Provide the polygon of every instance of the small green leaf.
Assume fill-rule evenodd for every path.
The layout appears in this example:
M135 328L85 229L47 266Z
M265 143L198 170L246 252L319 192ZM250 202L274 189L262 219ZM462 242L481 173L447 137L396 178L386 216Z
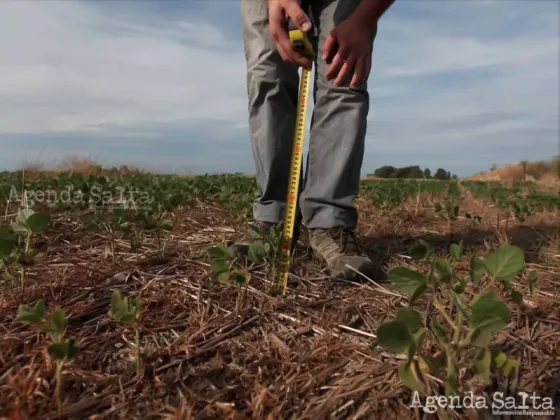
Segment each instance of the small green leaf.
M510 281L523 270L525 263L524 255L520 248L508 244L504 244L485 259L484 264L489 273L497 280Z
M14 251L17 245L17 238L12 232L12 231L4 228L0 228L0 258L3 256L7 256Z
M231 255L227 247L222 245L213 245L207 249L207 253L210 259L229 259Z
M140 310L141 304L139 300L135 297L131 297L130 300L130 307L134 310L135 314L139 312Z
M111 302L110 315L117 321L125 324L129 324L134 322L138 316L140 304L137 299L133 297L129 299L125 297L123 298L118 290L113 292Z
M424 241L420 241L419 243L413 246L409 252L409 256L410 256L412 260L419 261L423 259L429 255L429 248L425 242Z
M488 385L491 383L490 372L491 374L491 365L492 361L491 352L486 348L482 348L475 362L475 368L477 372L482 378L485 384Z
M258 226L254 225L250 225L248 231L249 234L252 238L257 239L262 239L263 237L260 230Z
M43 213L34 213L27 218L27 225L32 232L37 233L42 231L47 228L51 221L51 217L47 214Z
M11 240L9 241L14 241L16 240L16 236L13 231L9 228L5 227L0 227L0 239Z
M110 310L111 312L116 314L117 313L122 312L127 310L126 299L127 298L123 299L121 295L120 291L116 290L112 293L111 299Z
M470 260L470 268L469 273L471 282L475 285L475 286L479 284L481 277L481 276L484 271L484 265L483 260L479 258L475 255L473 255Z
M478 324L469 332L468 337L469 343L477 347L485 347L489 345L491 341L493 334L505 328L507 324L501 319L497 317L491 317L493 318L488 318Z
M406 325L402 321L396 320L386 321L378 328L377 333L379 344L388 351L396 354L403 353L406 351L412 340L412 338Z
M250 261L257 263L263 261L267 254L265 246L263 243L257 242L258 243L253 243L249 245L248 252L248 257Z
M23 234L29 232L30 230L26 224L20 222L14 221L15 222L12 222L11 227L15 233Z
M67 358L68 350L68 346L67 342L53 342L55 343L51 343L48 347L47 350L49 354L53 359L61 361L66 359Z
M410 333L413 334L417 332L422 326L422 319L420 313L416 311L406 307L400 307L397 313L397 320L400 321L406 325Z
M37 301L34 306L30 307L31 306L21 305L19 306L15 322L21 323L26 325L31 324L38 323L44 321L46 314L46 308L45 303L42 299Z
M27 220L35 213L32 209L26 208L22 208L18 213L15 220L17 223L21 223L25 225L27 225Z
M229 278L230 270L229 261L221 259L214 259L210 261L213 277L221 281L225 280L225 279Z
M463 245L462 241L458 244L452 244L450 247L449 251L450 255L453 260L458 261L461 259L463 251Z
M510 320L510 310L506 303L502 300L493 292L489 292L485 294L477 297L471 306L472 310L472 314L470 318L470 322L471 326L475 326L488 319L495 318L501 319L503 323L507 324Z
M400 364L398 370L399 376L402 382L409 388L414 391L424 394L426 389L425 381L418 365L417 361L411 360L413 361L405 362Z
M51 317L51 325L56 328L56 332L63 333L65 329L66 325L65 314L64 310L60 309L59 309L55 311L54 311Z
M436 258L434 261L434 267L438 275L439 280L444 283L448 283L451 279L453 275L452 268L447 261L441 258Z
M535 291L535 285L538 276L536 271L534 270L533 270L529 272L528 279L528 285L530 294L533 294Z
M388 274L388 278L395 288L411 297L417 290L419 288L426 285L427 281L426 277L424 275L405 267L397 267L390 270Z
M508 358L506 354L502 352L499 352L495 354L493 359L496 367L499 369L506 363Z
M132 323L135 319L135 315L131 312L120 312L116 314L115 318L117 322L120 322L126 324Z
M498 352L494 355L493 360L494 364L499 371L506 377L517 374L519 370L519 362L514 359L508 357L504 352Z
M79 351L79 346L76 340L73 337L72 339L51 343L48 347L48 354L56 360L62 361L67 360L74 359L77 355Z
M428 289L428 285L426 284L422 284L417 288L409 299L409 305L412 306L418 298L420 298Z

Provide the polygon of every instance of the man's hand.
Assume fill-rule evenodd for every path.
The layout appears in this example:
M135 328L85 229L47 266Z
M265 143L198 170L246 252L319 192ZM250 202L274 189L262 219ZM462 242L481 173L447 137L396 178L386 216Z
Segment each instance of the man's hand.
M299 52L292 46L287 29L289 18L301 29L306 32L310 30L312 26L310 19L302 9L300 5L300 0L268 0L269 14L269 27L271 36L276 45L280 55L284 61L296 64L306 68L311 68L312 64L310 59Z
M377 25L366 21L356 12L346 20L340 23L329 35L324 45L322 59L327 60L332 57L332 61L326 72L326 77L330 80L336 76L335 85L340 86L351 77L350 86L354 87L367 81L371 68L371 55L373 39L376 31Z

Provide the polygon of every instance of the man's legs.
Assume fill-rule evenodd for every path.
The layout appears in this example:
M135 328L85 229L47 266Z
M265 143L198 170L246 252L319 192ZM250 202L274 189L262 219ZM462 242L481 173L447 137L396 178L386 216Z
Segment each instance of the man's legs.
M306 226L310 230L311 244L316 253L326 261L334 275L354 278L355 272L346 268L346 263L362 273L371 275L374 269L370 260L361 255L353 239L353 232L357 225L358 217L353 202L359 192L360 174L363 159L369 101L367 83L355 88L350 88L349 84L337 87L324 76L329 65L321 59L324 44L332 29L343 20L350 16L359 3L359 0L316 0L312 3L314 18L319 30L318 49L315 78L315 106L310 135L310 147L305 186L301 198L303 220Z
M277 51L274 43L269 34L268 21L268 8L265 0L241 0L241 10L247 71L247 89L249 105L249 124L251 135L252 148L256 170L256 178L261 194L255 201L253 207L254 219L258 222L278 223L282 222L286 198L297 106L299 82L298 67L284 62Z

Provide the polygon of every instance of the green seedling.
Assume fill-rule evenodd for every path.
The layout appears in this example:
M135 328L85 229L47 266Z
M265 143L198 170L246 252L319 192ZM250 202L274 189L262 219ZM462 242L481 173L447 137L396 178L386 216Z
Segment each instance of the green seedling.
M142 225L143 228L146 233L154 232L156 236L157 246L157 254L159 259L163 261L164 259L163 232L172 230L173 226L173 223L171 219L166 217L166 212L159 211L157 212L148 212L144 214L144 219Z
M519 199L511 202L510 209L513 213L517 221L521 223L525 222L528 218L536 214L535 208L535 204L530 200L523 199Z
M141 248L143 244L144 236L143 231L137 228L132 228L131 231L129 239L130 241L130 249L135 252L137 263L139 260L139 254L138 252Z
M233 252L225 245L213 245L206 250L208 254L212 271L213 278L221 283L230 284L234 285L237 290L237 294L235 308L235 316L238 316L243 303L251 276L249 272L241 268L238 262L238 257L234 256ZM265 247L261 244L252 244L249 246L248 259L261 260Z
M519 248L505 244L485 258L474 256L470 257L470 268L468 276L461 275L454 265L463 258L463 243L451 244L447 258L437 257L425 242L421 242L410 251L410 257L424 265L424 270L415 270L405 267L396 267L388 272L389 280L394 287L408 297L410 304L398 310L396 318L382 323L377 332L379 344L389 352L406 355L406 360L398 367L399 376L406 386L425 395L439 393L437 383L443 384L446 397L459 395L475 386L480 381L489 386L492 370L499 372L514 383L519 370L519 363L491 346L494 334L506 327L511 319L510 308L493 289L501 284L505 291L514 291L512 300L520 305L523 291L512 288L511 281L524 271L525 264L524 255ZM415 302L429 292L430 308L435 308L435 315L430 310L426 318L414 308ZM529 275L529 293L533 293L536 276L533 271ZM450 412L439 411L440 418L449 418Z
M283 233L282 224L272 226L267 230L260 226L250 225L249 234L254 238L255 242L249 248L249 260L255 263L266 261L271 267L271 278L275 279L277 272L280 268L278 264L280 255L280 250L283 237ZM271 286L271 293L275 294L280 292L283 288L282 284L273 284Z
M244 298L251 277L245 266L248 263L252 264L267 263L272 267L273 273L277 269L275 263L280 249L282 234L282 230L281 225L272 226L268 231L259 226L251 225L248 232L250 236L254 239L254 242L248 245L233 245L231 248L224 245L214 245L208 248L207 252L210 260L213 278L223 283L232 284L236 286L238 291L235 313L238 314Z
M448 221L455 220L458 218L460 207L451 201L444 201L443 205L438 202L434 205L434 210L439 216Z
M40 213L36 212L31 209L24 208L19 211L15 219L11 224L10 228L0 228L0 266L4 271L5 277L11 280L15 277L15 273L19 271L20 286L22 291L22 297L25 290L27 267L32 266L36 260L40 258L43 254L37 249L32 246L32 240L35 234L40 233L49 226L51 220L48 214Z
M141 342L138 322L141 312L141 305L139 300L134 297L123 297L119 291L114 291L112 295L109 314L113 320L127 328L131 328L135 334L135 359L133 363L138 377L141 377L142 365Z
M47 319L45 301L39 300L32 306L21 305L18 307L17 318L13 321L25 325L30 325L37 328L48 335L50 343L47 349L49 356L56 361L56 388L55 392L59 413L62 406L61 390L62 386L62 371L65 363L76 358L79 350L79 342L74 338L66 339L64 338L67 322L64 310L60 309L55 310L49 318Z

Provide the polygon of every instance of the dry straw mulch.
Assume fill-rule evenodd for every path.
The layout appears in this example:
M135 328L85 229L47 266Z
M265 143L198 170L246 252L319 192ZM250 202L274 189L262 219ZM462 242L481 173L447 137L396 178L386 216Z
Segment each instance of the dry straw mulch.
M67 335L80 338L80 357L64 369L64 399L62 417L73 419L89 418L274 419L333 419L420 418L423 412L409 410L411 392L400 383L395 369L400 361L377 346L375 332L380 323L407 302L386 284L334 282L327 277L322 266L309 258L305 246L300 251L286 299L268 295L270 281L266 267L255 268L241 314L234 318L235 288L212 283L205 248L211 243L238 238L242 227L218 207L195 208L177 216L176 227L166 238L167 260L162 262L147 256L155 245L148 241L138 256L128 250L128 243L118 243L115 263L108 254L104 236L84 231L76 221L60 216L46 235L49 251L44 261L30 272L24 300L29 304L43 297L50 308L63 307L69 317ZM560 402L560 307L556 301L560 290L560 252L558 248L558 215L538 216L524 226L509 225L508 240L524 249L529 264L540 273L535 308L524 315L514 315L514 322L496 338L510 355L521 359L522 367L519 389L555 397ZM21 296L6 293L0 304L0 414L11 419L57 419L56 401L53 396L54 366L45 353L45 337L12 322ZM404 254L419 237L441 251L453 240L463 239L467 251L481 250L506 238L497 236L493 217L487 216L488 224L472 228L464 218L453 223L453 237L437 217L415 205L388 217L370 216L364 210L360 225L364 247L382 265L409 264ZM140 379L135 378L131 362L133 335L113 322L107 314L112 290L139 297L143 306L141 324L145 371Z

